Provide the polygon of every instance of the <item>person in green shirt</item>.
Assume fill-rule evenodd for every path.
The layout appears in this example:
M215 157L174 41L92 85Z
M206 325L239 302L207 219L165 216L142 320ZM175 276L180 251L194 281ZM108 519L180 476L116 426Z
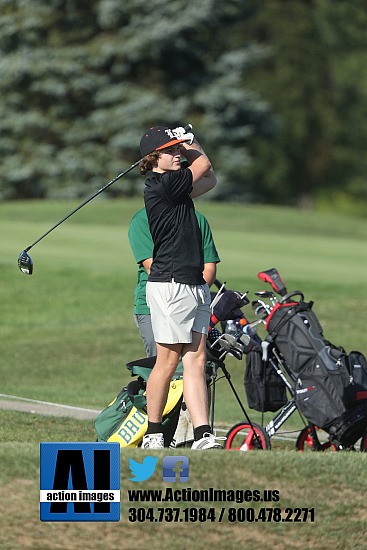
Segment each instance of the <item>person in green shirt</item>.
M153 241L151 236L146 212L145 208L141 208L133 217L130 223L128 232L128 236L132 252L138 265L137 282L134 293L134 318L142 339L147 357L156 356L156 346L152 329L150 311L146 301L146 285L153 255ZM209 224L206 218L199 212L195 211L202 237L202 241L204 261L204 267L203 276L209 287L214 283L216 276L216 266L220 261Z

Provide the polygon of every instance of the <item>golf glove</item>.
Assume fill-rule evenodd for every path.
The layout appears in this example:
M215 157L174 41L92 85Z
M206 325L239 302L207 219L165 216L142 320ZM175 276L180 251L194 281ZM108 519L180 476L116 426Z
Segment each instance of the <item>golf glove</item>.
M178 127L174 129L173 128L172 132L176 137L178 139L185 139L189 144L190 145L193 143L194 139L194 134L190 132L186 132L184 127Z

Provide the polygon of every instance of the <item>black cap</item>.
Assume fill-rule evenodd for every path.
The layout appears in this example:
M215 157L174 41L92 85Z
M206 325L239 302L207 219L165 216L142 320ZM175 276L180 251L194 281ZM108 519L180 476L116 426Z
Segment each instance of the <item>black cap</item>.
M150 128L141 138L140 145L140 150L143 157L153 152L153 151L160 150L175 144L180 143L187 141L187 139L178 139L172 131L172 130L166 127L160 126Z

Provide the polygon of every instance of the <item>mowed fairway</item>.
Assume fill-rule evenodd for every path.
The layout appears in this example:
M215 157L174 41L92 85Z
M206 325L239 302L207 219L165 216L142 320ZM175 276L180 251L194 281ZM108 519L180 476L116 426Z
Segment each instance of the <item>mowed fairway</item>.
M34 263L34 274L28 277L17 269L17 255L77 205L70 202L7 203L0 205L0 230L2 235L0 265L2 277L0 318L2 394L101 410L130 378L125 363L145 355L132 315L136 267L127 239L128 224L133 213L143 205L138 199L108 201L96 199L29 251ZM86 441L95 438L92 421L42 417L18 412L0 411L1 420L0 469L0 544L2 548L115 548L117 544L122 548L235 548L362 548L364 543L363 529L367 519L364 495L366 491L366 453L299 454L274 442L271 452L207 454L203 459L187 450L190 460L190 486L194 488L266 488L281 490L280 506L315 507L315 523L194 523L156 525L128 523L126 489L136 484L128 481L128 457L139 459L141 450L122 452L122 521L118 524L41 524L38 519L39 441ZM303 290L306 300L315 300L314 309L324 328L325 336L335 344L367 353L366 333L367 301L366 220L272 207L218 204L197 201L197 208L206 215L211 225L221 261L218 267L218 278L232 288L253 293L267 286L256 278L260 270L277 267L290 290ZM225 380L217 383L215 416L218 427L227 428L243 418ZM243 386L244 362L229 358L227 363L234 383L243 401L246 397ZM290 432L302 429L300 421L295 414L288 422ZM157 475L145 485L149 488L161 488L162 482ZM259 421L259 414L249 411L252 418ZM245 309L249 317L254 318L253 311Z

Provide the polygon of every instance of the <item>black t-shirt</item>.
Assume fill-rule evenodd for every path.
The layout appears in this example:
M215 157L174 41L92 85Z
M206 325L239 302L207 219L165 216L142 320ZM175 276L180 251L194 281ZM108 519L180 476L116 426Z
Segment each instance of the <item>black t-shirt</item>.
M193 201L189 195L192 190L192 172L188 169L162 173L154 172L147 172L144 193L144 198L150 229L154 244L153 261L148 280L156 282L169 282L173 277L176 282L188 284L204 284L203 273L203 262L202 239L195 212Z

